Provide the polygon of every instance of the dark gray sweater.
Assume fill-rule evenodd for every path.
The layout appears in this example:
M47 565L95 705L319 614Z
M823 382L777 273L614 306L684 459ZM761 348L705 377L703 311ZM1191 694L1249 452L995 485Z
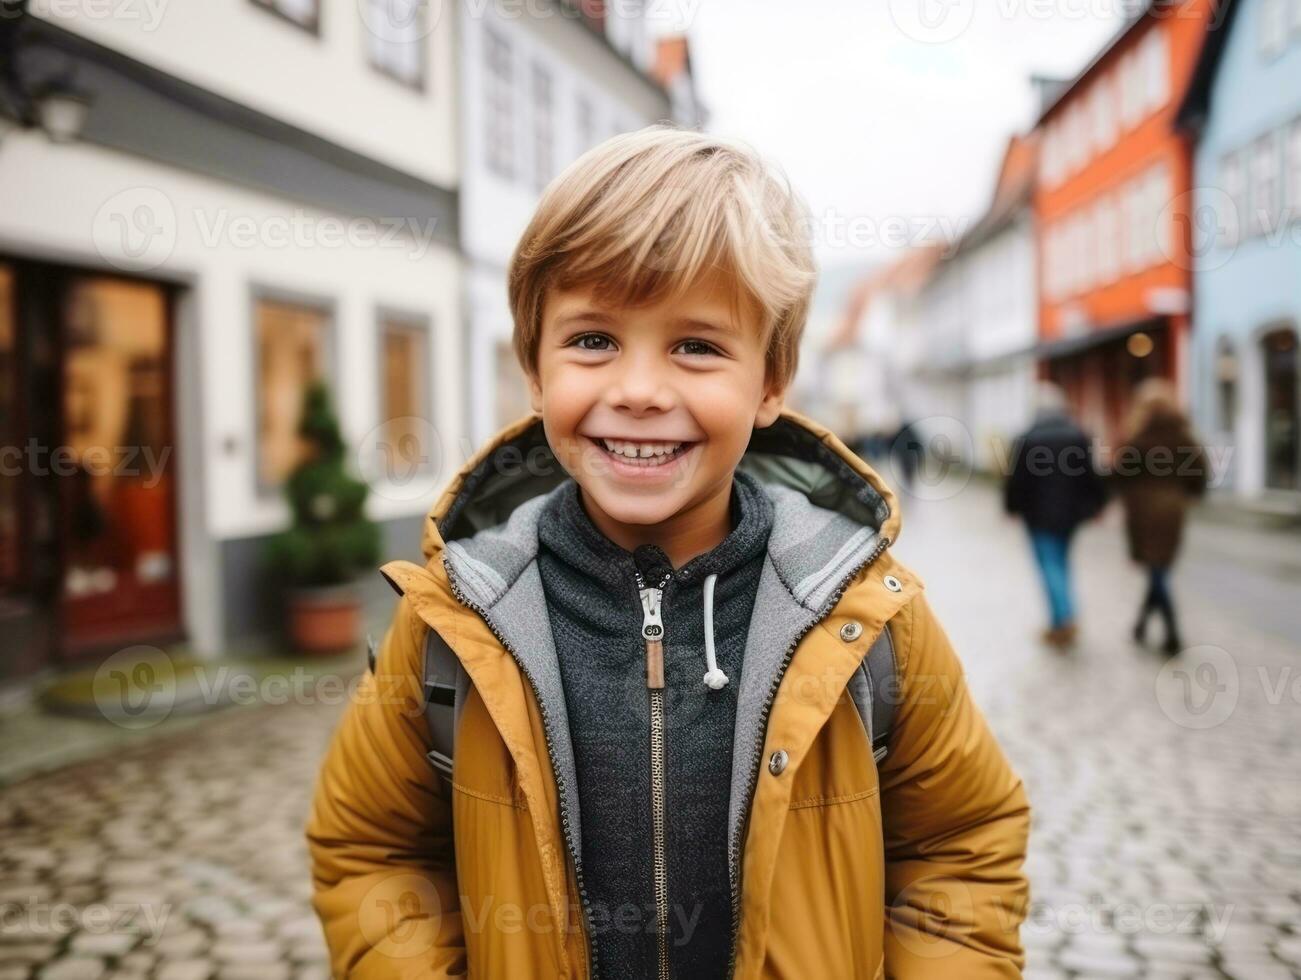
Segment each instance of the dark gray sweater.
M662 548L644 544L631 553L610 540L593 524L582 503L578 485L571 478L543 510L539 525L539 564L561 672L574 747L581 818L581 858L602 977L655 977L657 967L651 830L649 702L641 628L642 610L634 571L640 568L647 586L656 584L672 566ZM675 570L663 593L667 787L666 828L671 970L675 978L723 977L730 954L731 904L727 852L727 816L737 692L746 637L773 516L773 504L756 478L739 471L734 476L730 513L733 528L719 545ZM716 658L730 683L713 691L702 682L706 667L703 613L703 581L716 572L713 612Z

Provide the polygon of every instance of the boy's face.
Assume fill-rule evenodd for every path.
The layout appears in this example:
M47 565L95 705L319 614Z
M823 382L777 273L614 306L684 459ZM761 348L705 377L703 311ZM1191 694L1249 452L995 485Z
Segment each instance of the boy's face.
M735 315L730 304L730 281L720 276L700 283L678 301L635 308L600 306L588 288L549 292L544 303L536 376L530 378L533 409L542 414L545 434L560 463L582 488L586 500L617 525L658 525L731 492L733 474L755 428L771 425L781 413L783 392L765 383L765 355L758 314L744 305ZM633 461L606 448L606 439L637 443L638 458Z

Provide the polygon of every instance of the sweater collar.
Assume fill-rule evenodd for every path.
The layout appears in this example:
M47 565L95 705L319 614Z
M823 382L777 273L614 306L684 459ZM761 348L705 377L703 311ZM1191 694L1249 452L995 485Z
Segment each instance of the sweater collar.
M753 475L739 470L734 473L729 509L732 526L726 538L712 549L689 560L680 568L674 570L666 552L656 544L641 544L631 552L610 539L592 521L583 504L579 485L570 478L555 489L543 508L538 525L539 543L576 569L617 594L625 594L639 569L648 582L657 582L671 571L674 582L680 585L694 584L715 573L723 578L763 553L773 523L774 505L762 485Z

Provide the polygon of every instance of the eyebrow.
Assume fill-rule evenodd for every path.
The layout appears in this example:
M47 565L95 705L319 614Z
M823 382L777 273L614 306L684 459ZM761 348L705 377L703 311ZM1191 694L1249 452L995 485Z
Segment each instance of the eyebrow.
M731 336L741 336L741 331L730 321L719 322L692 317L678 317L671 323L674 328L683 328ZM563 314L556 320L556 326L560 328L582 324L609 325L617 321L615 316L597 310L581 310L570 313Z

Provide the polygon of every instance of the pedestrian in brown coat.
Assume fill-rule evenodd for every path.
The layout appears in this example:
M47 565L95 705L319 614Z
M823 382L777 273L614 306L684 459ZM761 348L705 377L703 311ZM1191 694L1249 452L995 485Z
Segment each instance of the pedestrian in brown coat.
M1166 634L1163 649L1170 656L1178 653L1182 646L1168 576L1180 549L1186 510L1190 502L1205 495L1209 471L1205 451L1192 433L1187 417L1180 408L1172 384L1155 377L1139 385L1123 439L1112 459L1112 476L1125 510L1129 556L1148 571L1148 587L1132 632L1137 643L1145 642L1147 621L1154 610L1160 614L1165 624Z

